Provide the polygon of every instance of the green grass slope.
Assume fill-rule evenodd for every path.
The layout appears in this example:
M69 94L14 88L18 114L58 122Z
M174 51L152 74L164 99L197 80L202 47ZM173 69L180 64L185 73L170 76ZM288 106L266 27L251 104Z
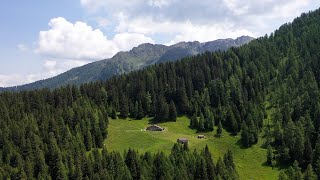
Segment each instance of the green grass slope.
M266 159L266 149L261 148L263 141L261 137L258 143L252 147L247 149L242 148L239 142L240 136L231 136L225 131L223 131L223 136L220 138L215 137L215 132L203 133L206 137L205 139L198 139L196 131L189 128L189 119L186 117L181 117L175 122L159 123L160 126L165 128L165 131L161 132L157 132L143 131L148 125L150 119L146 118L142 120L133 120L129 119L125 120L110 120L108 131L108 139L104 142L108 149L108 150L113 151L111 150L122 152L130 147L142 152L150 151L153 152L163 151L169 154L171 149L177 138L183 137L188 138L190 150L197 149L202 149L207 144L212 152L216 162L218 157L221 157L229 148L234 154L234 159L237 166L237 170L241 179L277 179L280 170L277 168L272 169L271 167L265 165Z

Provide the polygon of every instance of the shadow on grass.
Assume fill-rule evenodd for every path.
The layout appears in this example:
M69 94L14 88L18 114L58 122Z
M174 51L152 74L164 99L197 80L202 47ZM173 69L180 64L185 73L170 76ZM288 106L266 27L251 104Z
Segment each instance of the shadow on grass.
M217 138L222 138L223 135L222 134L218 135L220 134L215 134L214 137Z
M292 165L289 163L277 163L275 167L279 169L279 170L284 169L286 169L290 167Z
M148 122L148 124L156 124L160 122L158 121L153 117L154 118L150 118Z
M266 162L268 161L266 161L260 165L267 167L272 167L273 170L274 169L280 170L287 169L293 164L286 162L284 162L279 159L280 158L276 156L273 161L274 161L273 164L274 162L273 166L271 166L271 165ZM276 150L274 153L278 154Z
M271 166L271 165L266 162L268 161L266 161L261 164L261 165L265 167L272 167L270 168L279 170L288 169L290 166L290 164L286 163L279 163L279 161L276 161L275 165L273 166Z
M272 166L268 164L266 160L265 163L264 161L261 165L265 167L270 167Z
M241 139L237 140L237 142L235 143L238 147L239 146L240 149L247 149L248 147L243 146L243 145L241 141Z

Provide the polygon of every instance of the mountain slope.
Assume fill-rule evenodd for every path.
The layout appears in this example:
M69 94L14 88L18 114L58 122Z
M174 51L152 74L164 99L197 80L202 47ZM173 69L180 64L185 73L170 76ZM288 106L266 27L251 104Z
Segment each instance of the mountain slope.
M247 36L242 36L235 39L223 39L202 43L196 41L192 42L182 42L169 46L155 44L155 45L147 43L138 46L127 52L120 52L115 55L112 58L94 62L88 64L80 67L74 68L57 76L51 78L20 86L7 88L1 90L12 90L10 91L29 90L43 88L56 88L67 84L78 85L80 84L94 81L105 80L115 75L118 75L140 69L153 64L166 62L169 61L175 61L184 57L195 55L207 51L225 50L231 47L237 47L249 42L254 38Z
M50 179L58 177L62 179L134 179L161 179L213 179L221 177L225 179L275 179L280 170L279 179L318 179L320 155L320 42L320 8L282 26L269 36L258 38L247 45L221 52L208 52L172 63L150 66L142 70L129 73L120 77L114 77L102 83L89 83L78 88L67 86L50 91L46 89L26 92L10 93L0 93L0 179ZM147 127L151 123L156 123L165 128L163 132L151 132L140 130ZM189 138L185 146L174 144L179 137ZM204 139L197 139L200 133L207 137ZM225 150L229 150L223 159L219 157L224 154ZM210 174L212 178L199 177ZM159 178L154 174L167 175Z

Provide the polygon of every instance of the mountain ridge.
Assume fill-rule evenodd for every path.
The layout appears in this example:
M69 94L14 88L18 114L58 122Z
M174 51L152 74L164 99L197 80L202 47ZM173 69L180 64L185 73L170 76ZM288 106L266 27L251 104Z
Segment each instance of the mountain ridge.
M201 43L198 41L181 42L168 46L160 44L143 43L135 47L128 51L121 51L114 55L112 58L95 61L82 66L73 68L65 72L53 77L18 86L0 88L0 91L13 91L30 90L44 88L54 89L64 85L78 85L94 81L103 81L115 75L119 75L144 68L150 65L171 61L175 61L185 57L202 53L209 51L226 50L231 47L237 47L247 43L255 38L248 36L241 36L235 39L230 38L211 41Z

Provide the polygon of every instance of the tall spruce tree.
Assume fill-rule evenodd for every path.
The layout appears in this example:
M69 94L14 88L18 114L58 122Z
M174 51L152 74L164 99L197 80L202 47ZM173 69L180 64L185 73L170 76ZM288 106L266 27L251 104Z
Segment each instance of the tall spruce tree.
M202 131L201 132L205 131L204 120L205 122L203 114L202 113L201 111L200 115L198 129L198 131Z
M217 131L217 136L220 137L222 136L222 124L220 119L219 121Z
M129 112L129 108L128 99L127 97L123 95L121 99L120 106L120 117L125 119L126 117L127 119Z
M177 119L177 113L175 104L171 99L169 107L169 120L172 121L176 121Z

